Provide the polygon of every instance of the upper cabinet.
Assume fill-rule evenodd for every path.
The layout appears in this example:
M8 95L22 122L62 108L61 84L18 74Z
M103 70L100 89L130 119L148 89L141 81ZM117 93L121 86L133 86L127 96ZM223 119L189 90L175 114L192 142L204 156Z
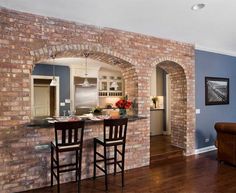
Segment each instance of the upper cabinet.
M114 72L110 71L112 72L101 72L99 75L99 96L102 97L117 97L123 96L123 80L121 74Z

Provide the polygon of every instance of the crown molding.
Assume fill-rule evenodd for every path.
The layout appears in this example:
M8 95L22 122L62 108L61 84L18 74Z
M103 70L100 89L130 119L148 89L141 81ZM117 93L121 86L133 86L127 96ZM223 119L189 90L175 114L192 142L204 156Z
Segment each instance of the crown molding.
M236 57L236 52L219 49L216 49L203 46L199 45L195 45L195 49L203 51L212 52L218 54L226 55L229 56Z

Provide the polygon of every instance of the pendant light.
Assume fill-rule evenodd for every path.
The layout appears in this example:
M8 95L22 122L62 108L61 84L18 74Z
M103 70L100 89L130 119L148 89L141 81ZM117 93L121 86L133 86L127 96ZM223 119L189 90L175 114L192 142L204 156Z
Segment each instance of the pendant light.
M89 55L88 53L84 53L85 59L85 77L84 81L82 85L82 87L90 87L90 84L87 77L88 76L87 69L87 59Z
M55 65L53 64L53 74L53 78L50 84L50 86L57 86L57 81L55 75ZM54 62L56 55L54 54L52 55L51 56L52 60L53 58L53 63L54 63Z

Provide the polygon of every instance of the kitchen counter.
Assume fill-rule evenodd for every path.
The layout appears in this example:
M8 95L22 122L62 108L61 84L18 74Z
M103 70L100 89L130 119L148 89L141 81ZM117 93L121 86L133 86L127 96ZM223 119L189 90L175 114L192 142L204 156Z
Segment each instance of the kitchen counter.
M27 158L31 160L30 170L32 170L36 173L42 175L42 171L45 176L50 176L50 171L48 168L50 165L50 145L51 141L54 141L55 134L54 131L54 124L49 122L44 119L39 120L33 120L29 123L22 125L18 129L21 134L21 139L17 142L17 147L25 148L21 156L28 156ZM149 150L148 146L144 146L143 143L149 143L150 137L148 128L149 128L147 117L137 116L130 116L129 119L127 131L126 150L126 163L125 165L126 169L130 169L144 166L148 165L149 161ZM103 120L85 120L84 141L83 145L82 168L82 179L89 178L93 177L93 141L95 137L103 136ZM61 178L65 182L72 177L73 173L67 173ZM62 155L65 161L70 162L72 158L71 159L71 155ZM147 155L140 160L139 156L144 154ZM48 183L49 179L45 178L45 184ZM102 147L99 145L99 151L102 151ZM103 174L98 172L98 176Z
M31 120L31 122L25 124L25 127L30 128L49 128L54 127L54 123L49 123L51 122L47 119L33 119L35 120ZM98 120L83 119L81 119L85 121L85 125L90 125L100 123L104 122L103 121L102 119ZM129 122L132 122L138 120L145 119L148 117L139 116L135 115L137 116L127 116Z

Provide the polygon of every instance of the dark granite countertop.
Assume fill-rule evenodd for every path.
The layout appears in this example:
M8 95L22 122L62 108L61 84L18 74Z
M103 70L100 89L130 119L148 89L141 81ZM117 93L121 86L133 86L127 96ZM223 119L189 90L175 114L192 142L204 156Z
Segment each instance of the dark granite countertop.
M50 128L54 127L54 123L49 123L47 119L34 119L36 120L31 120L30 122L25 124L25 127L30 128ZM140 116L128 116L129 123L130 122L131 122L142 119L146 119L148 117ZM96 124L101 123L104 121L102 120L97 120L83 119L85 120L85 124L87 125L92 124Z

